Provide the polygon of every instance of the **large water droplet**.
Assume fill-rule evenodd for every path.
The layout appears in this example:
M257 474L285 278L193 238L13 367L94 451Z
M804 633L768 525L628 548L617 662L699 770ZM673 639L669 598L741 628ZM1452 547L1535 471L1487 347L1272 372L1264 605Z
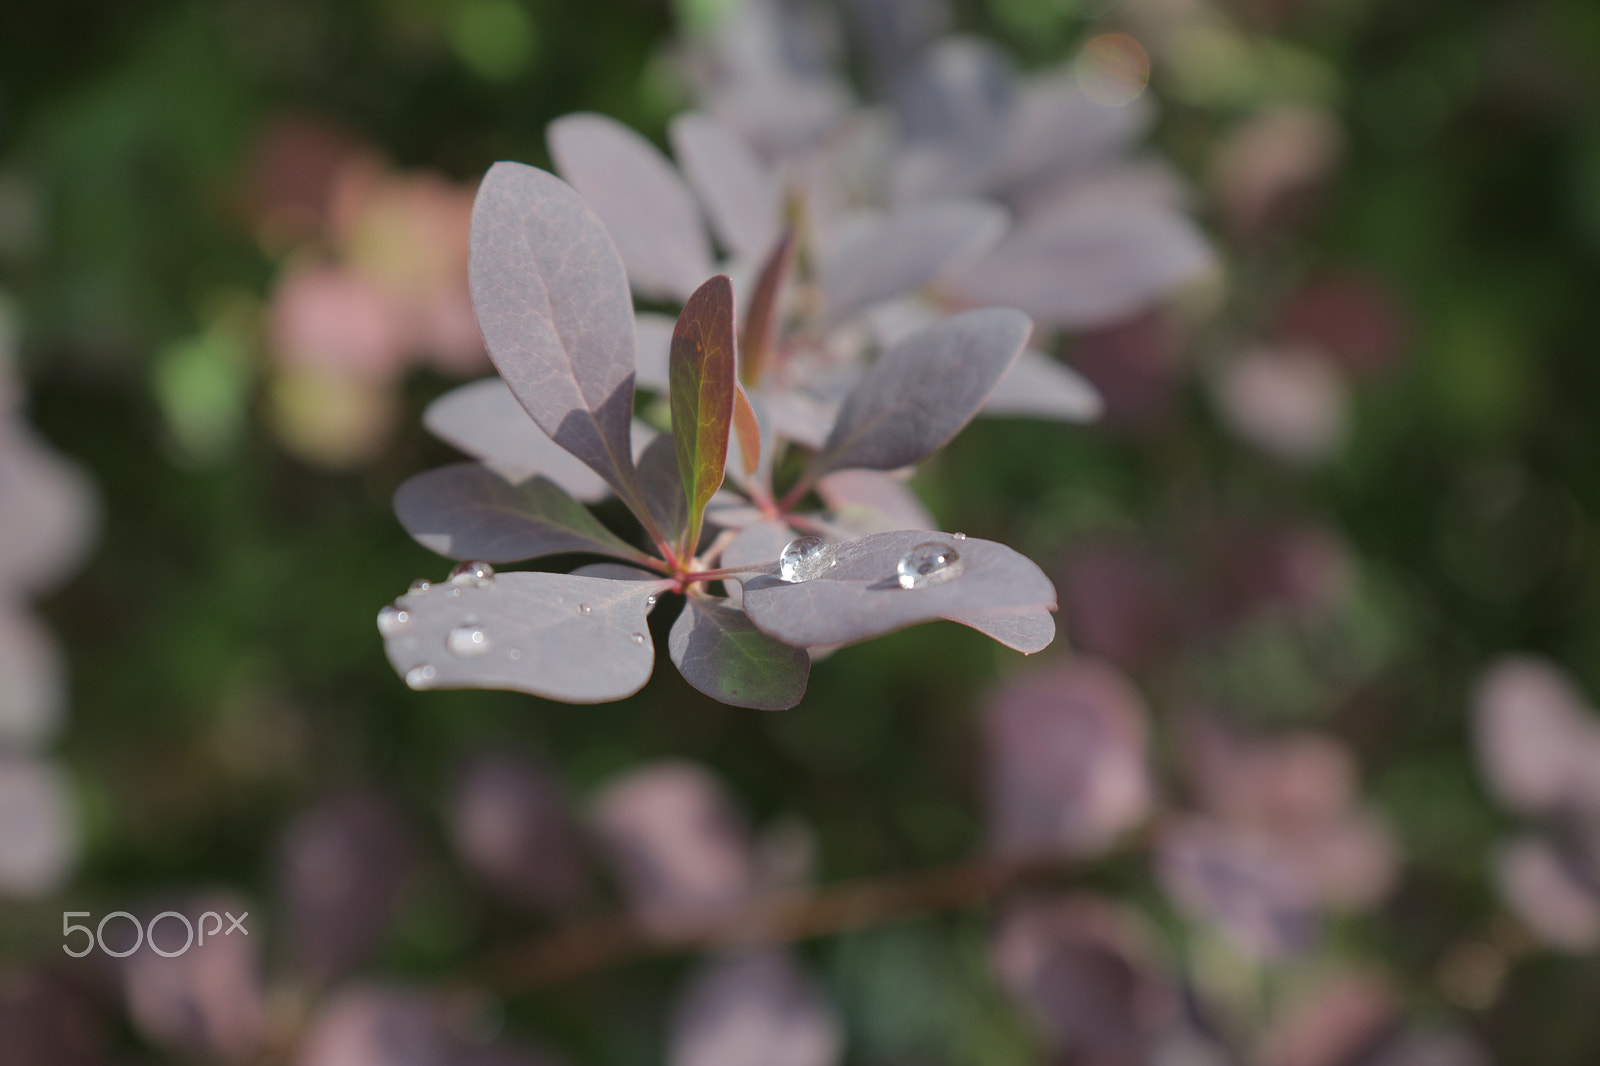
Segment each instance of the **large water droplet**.
M449 580L454 586L485 588L493 587L495 572L490 564L479 561L465 561L457 564L449 573Z
M452 654L461 658L474 658L485 654L491 646L488 634L481 626L474 622L469 622L451 629L446 637L446 648Z
M396 604L390 604L381 609L377 617L377 624L381 635L386 638L392 638L401 634L407 627L411 619L410 612L400 607Z
M412 668L405 676L405 683L413 689L421 689L429 687L431 683L437 676L437 670L431 665L425 664Z
M926 542L909 549L899 560L896 567L898 582L903 589L919 589L940 585L960 577L964 570L964 563L956 550L948 544L937 542Z
M428 580L419 578L411 583L408 590L408 594L413 595L418 595L426 593L432 588L432 584Z
M644 634L639 632L635 632L630 635L630 640L636 645L642 646L645 642L646 638Z
M779 561L779 575L784 582L795 583L813 580L825 573L835 565L836 557L835 549L818 536L807 535L793 539L782 551Z

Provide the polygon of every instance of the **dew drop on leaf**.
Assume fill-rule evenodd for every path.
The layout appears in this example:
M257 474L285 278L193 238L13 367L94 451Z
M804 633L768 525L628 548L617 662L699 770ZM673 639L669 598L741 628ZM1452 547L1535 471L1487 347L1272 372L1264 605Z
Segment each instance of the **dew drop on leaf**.
M909 549L899 560L896 567L898 583L902 589L919 589L940 585L960 577L964 570L964 563L956 550L949 545L938 542L926 542Z
M516 661L522 657L522 652L518 649L512 649L507 652L507 657L509 660Z
M586 616L592 614L592 608L588 603L578 605L577 612L578 614Z
M450 653L460 658L474 658L484 654L491 648L488 633L477 623L469 622L450 630L446 637L446 647Z
M488 588L494 584L495 572L490 564L479 561L465 561L457 564L449 573L449 580L453 586Z
M834 566L836 560L835 549L818 536L808 535L793 539L782 551L779 561L779 575L783 581L791 583L810 581L822 575Z
M962 541L967 539L967 535L963 532L957 532L953 534L953 538L958 541Z
M631 641L636 645L642 646L645 642L645 635L639 632L635 632L630 635Z
M411 583L408 590L408 594L413 595L419 595L429 592L433 585L428 580L419 578Z
M390 604L381 609L377 617L377 623L380 634L386 638L396 637L406 629L411 619L410 613L396 604Z
M417 666L408 671L405 677L406 684L413 689L422 689L428 687L438 674L434 666L425 664Z
M650 594L646 600L646 607L651 607L655 606L658 600L658 596L655 594Z

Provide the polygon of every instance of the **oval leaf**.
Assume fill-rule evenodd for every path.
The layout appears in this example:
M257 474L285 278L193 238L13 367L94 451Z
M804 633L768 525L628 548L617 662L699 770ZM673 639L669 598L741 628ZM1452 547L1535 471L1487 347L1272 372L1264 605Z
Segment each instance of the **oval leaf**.
M691 594L669 635L669 654L687 682L697 690L728 705L769 710L787 709L799 703L805 691L811 661L804 649L780 643L754 627L743 612L718 601Z
M723 246L738 258L754 261L767 254L777 239L781 225L781 191L776 178L743 140L708 116L697 113L686 113L672 120L669 133L673 149L686 178L693 187Z
M696 204L675 168L650 141L618 121L598 114L580 113L566 116L551 123L546 138L559 171L594 209L614 239L635 289L643 295L683 300L714 270L711 250Z
M407 593L396 602L408 618L385 642L389 662L414 688L481 688L513 690L571 703L593 703L619 699L638 691L650 677L655 659L646 619L649 598L667 587L666 582L626 581L552 573L515 572L498 575L489 587L439 585L421 593ZM483 631L482 647L450 635L462 627ZM469 649L465 656L452 652L451 646Z
M549 173L519 163L495 163L482 182L473 208L470 280L478 321L494 363L514 395L545 433L601 476L635 510L640 502L630 446L634 386L635 346L632 305L623 268L604 226L573 189Z
M723 482L735 403L735 370L734 307L731 283L725 275L718 275L705 282L688 300L679 318L672 337L669 373L671 415L678 466L688 507L685 549L690 548L698 534L706 504Z
M480 463L461 463L434 469L408 479L396 492L394 506L402 525L421 545L449 558L497 563L517 561L566 552L589 552L636 560L644 559L643 554L615 536L558 485L542 476L507 477Z
M848 467L890 470L915 464L943 446L971 419L1022 350L1032 327L1026 315L1006 308L986 308L956 315L924 328L889 349L864 375L847 397L816 464L819 473Z
M960 611L947 613L947 619L967 626L1014 650L1031 655L1049 646L1055 638L1056 626L1052 612L1044 607L1013 611L988 612L984 611Z
M776 564L743 581L743 607L756 627L782 641L799 646L853 643L926 621L1055 607L1055 588L1036 564L1004 545L970 537L958 540L948 533L901 531L880 534L836 546L836 564L821 576L803 583L784 583L776 574ZM962 575L941 585L910 590L901 588L896 581L896 563L908 549L931 540L957 547L963 563Z
M1014 365L1001 379L982 407L982 414L989 416L1033 417L1070 422L1088 422L1099 419L1105 404L1096 388L1074 370L1042 352L1028 347L1022 351Z
M430 433L513 480L525 474L537 474L549 478L578 500L593 502L610 495L604 480L565 449L559 446L534 422L500 377L491 377L454 388L433 401L424 411L423 422Z
M955 201L904 208L884 217L860 220L844 232L822 270L822 283L831 320L839 321L871 305L915 291L948 268L993 246L1006 230L1006 211L988 203Z

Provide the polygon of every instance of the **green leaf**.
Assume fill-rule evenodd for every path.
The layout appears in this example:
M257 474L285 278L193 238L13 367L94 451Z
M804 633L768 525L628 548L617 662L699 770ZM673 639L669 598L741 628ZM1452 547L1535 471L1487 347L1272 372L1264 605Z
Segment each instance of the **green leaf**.
M734 305L731 283L726 275L717 275L698 288L686 303L673 332L669 365L669 391L672 423L679 467L689 508L689 519L682 546L686 555L698 540L704 508L723 481L734 407L735 383Z

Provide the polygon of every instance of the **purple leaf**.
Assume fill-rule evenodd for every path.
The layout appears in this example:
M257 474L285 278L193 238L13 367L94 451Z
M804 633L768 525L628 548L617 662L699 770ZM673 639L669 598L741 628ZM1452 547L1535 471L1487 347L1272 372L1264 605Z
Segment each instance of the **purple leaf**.
M731 282L725 275L717 275L700 286L684 305L673 334L669 373L669 393L676 457L687 507L683 553L690 554L699 534L706 505L724 481L736 399L734 306Z
M423 423L432 434L512 480L519 480L521 475L536 474L550 479L579 501L594 502L610 495L605 482L587 465L556 443L535 423L501 378L490 377L452 389L431 403L423 413Z
M606 786L593 802L593 825L634 915L650 929L667 934L720 918L746 903L753 889L756 875L752 840L743 818L719 783L702 768L687 762L661 761L630 772Z
M1074 74L1060 74L1032 80L1023 87L1009 123L993 183L994 189L1009 197L1026 194L1039 187L1081 177L1114 159L1145 134L1155 115L1146 99L1119 106L1100 104L1087 97Z
M885 352L866 372L846 398L815 467L820 472L849 468L891 470L913 465L944 446L973 417L1025 344L1031 327L1026 315L1005 308L987 308L958 314L919 331Z
M780 643L755 628L741 610L702 596L690 595L669 636L669 654L687 682L699 691L726 704L768 710L786 709L799 703L805 691L811 661L804 649Z
M688 505L679 468L677 448L673 433L658 434L641 452L638 464L640 480L645 502L664 536L675 543L688 526L689 516Z
M1095 387L1075 371L1042 352L1029 348L1023 350L1016 362L1000 381L984 404L983 414L990 416L1036 417L1071 422L1095 421L1102 413L1104 402Z
M774 175L742 139L705 114L684 113L673 120L669 133L674 152L686 178L693 187L723 246L738 259L754 262L767 255L779 237L782 217L781 189Z
M1142 698L1127 679L1107 665L1078 657L1011 682L988 701L983 719L986 742L991 846L1001 855L1029 858L1057 855L1090 856L1102 852L1147 815L1153 796L1146 759L1147 719Z
M642 688L653 670L654 654L646 620L649 599L667 587L665 582L625 581L565 574L514 572L497 575L487 586L446 584L408 593L380 615L389 661L413 688L487 688L519 691L571 703L595 703L623 698Z
M622 266L605 228L572 188L544 171L517 163L496 163L485 176L473 208L470 277L474 304L488 350L511 391L545 433L601 476L636 511L642 507L630 447L636 352L631 300Z
M542 766L510 755L496 752L479 755L466 766L458 779L448 815L451 839L467 867L504 899L540 910L559 911L579 901L588 887L588 877L575 824L559 788Z
M818 492L831 511L830 520L854 537L900 530L930 530L937 527L934 520L903 478L890 473L863 469L838 470L819 479L816 486Z
M24 749L37 749L53 736L59 726L66 701L66 683L56 642L29 611L0 599L0 746Z
M900 530L836 546L836 564L821 576L801 583L787 583L778 578L776 562L759 575L743 578L743 606L758 628L784 642L800 646L854 643L918 623L976 612L1055 607L1055 589L1037 565L1004 545L974 538L957 539L951 534ZM902 555L914 546L931 541L957 548L963 567L960 577L929 587L905 589L896 582L896 566Z
M28 898L45 896L58 889L76 862L79 849L78 818L67 778L53 762L0 748L0 898Z
M837 1018L814 984L786 953L765 949L713 959L691 977L673 1011L667 1066L835 1066L842 1054L842 1030Z
M646 556L614 535L560 487L546 478L528 475L517 478L505 477L481 463L459 463L426 471L407 480L395 493L394 508L403 526L420 544L448 558L503 563L568 552L598 553L637 561Z
M1273 958L1306 951L1313 945L1319 930L1319 910L1315 887L1302 871L1288 864L1263 838L1202 819L1193 818L1168 824L1157 845L1155 866L1162 888L1180 909L1195 918L1213 922L1241 948L1260 957Z
M776 346L783 321L784 304L793 267L798 238L796 227L790 226L784 232L782 238L762 265L747 305L742 315L743 324L738 353L740 380L753 388L760 383Z
M236 934L206 939L203 947L195 943L176 957L165 957L146 946L123 961L122 979L130 1019L147 1040L181 1053L213 1061L236 1061L259 1053L267 1035L267 1014L257 939ZM197 925L206 911L242 915L253 909L247 902L231 896L205 896L173 903L170 909ZM181 921L168 917L156 924L154 932L163 951L177 951L187 938ZM140 916L147 924L159 914L155 908Z
M551 153L563 177L588 201L613 238L635 289L645 296L685 300L714 269L710 247L693 197L672 164L651 142L620 122L598 114L580 113L564 116L551 124L546 134Z
M964 300L1017 307L1043 322L1077 330L1106 325L1149 306L1179 286L1197 279L1214 265L1214 256L1193 222L1171 208L1096 196L1075 198L1057 210L1019 226L993 250L955 270L949 284Z
M966 38L947 38L931 47L898 93L899 110L909 144L895 162L894 187L901 198L920 199L979 193L994 167L997 150L1006 130L1006 120L1016 96L1011 60L989 42Z
M1600 722L1570 679L1546 661L1518 655L1500 660L1480 679L1475 696L1475 720L1478 757L1495 792L1506 805L1527 814L1543 814L1573 803L1600 811Z
M282 913L291 952L301 967L319 984L341 976L365 962L387 933L404 884L415 863L415 842L403 817L386 798L368 791L349 791L300 814L285 831L281 847L279 882Z
M820 274L830 319L840 322L868 306L913 292L960 262L983 253L1000 239L1006 228L1005 210L988 203L952 201L904 208L883 217L859 220L843 229Z
M1031 655L1049 646L1055 638L1056 626L1052 612L1044 608L988 612L982 611L957 611L947 615L948 620L963 624L1021 653Z

